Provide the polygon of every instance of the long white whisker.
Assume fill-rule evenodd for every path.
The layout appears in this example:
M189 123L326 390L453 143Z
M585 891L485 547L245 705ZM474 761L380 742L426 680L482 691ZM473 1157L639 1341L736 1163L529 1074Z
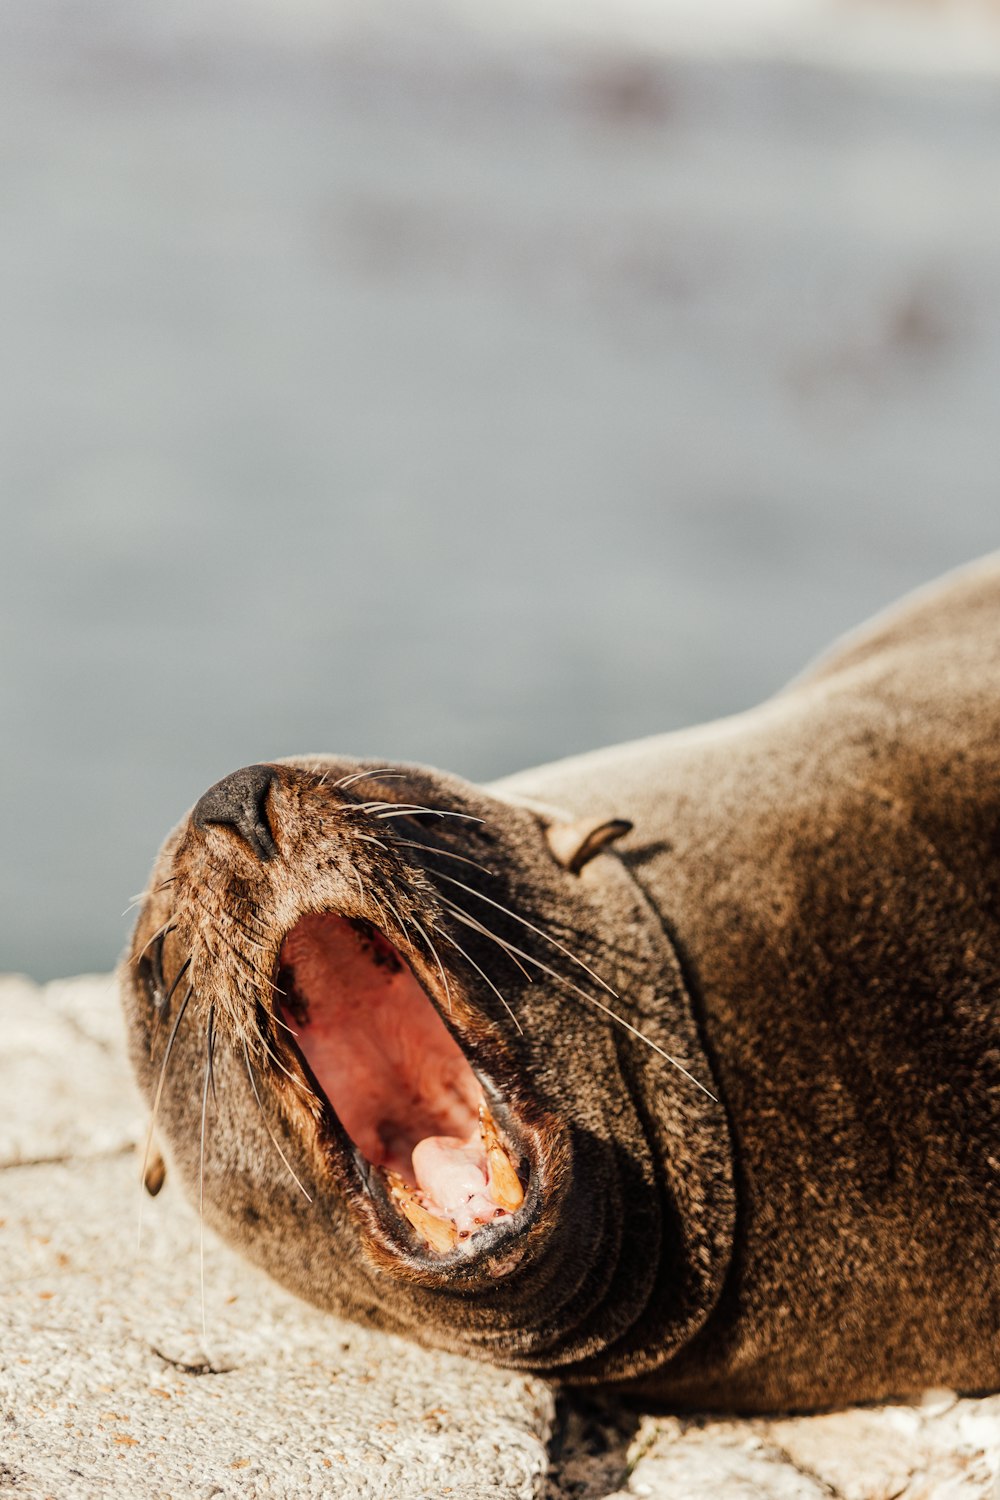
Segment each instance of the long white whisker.
M278 1155L285 1166L296 1185L310 1204L313 1200L297 1176L289 1163L276 1138L264 1111L262 1103L253 1073L246 1041L244 1039L243 1047L248 1077L265 1127Z
M447 881L492 906L552 945L583 970L613 998L619 998L613 988L609 985L592 969L555 938L505 906L455 878L439 871L434 878Z
M216 1013L214 1000L209 1008L207 1046L208 1050L208 1066L213 1102L218 1111L218 1101L216 1090L214 1071L214 1051L216 1038L215 1021Z
M383 892L380 899L385 902L391 912L396 919L401 936L405 942L407 935L407 925L405 920L399 910Z
M394 817L422 814L443 817L453 818L480 824L485 823L482 818L453 811L414 805L406 805L398 806L387 804L387 810L374 813L374 816L382 820Z
M481 967L451 935L442 930L440 935L453 946L480 975L498 997L514 1024L519 1034L523 1034L523 1030L513 1010L505 998L493 982Z
M679 1071L713 1102L718 1103L717 1097L692 1074L684 1065L617 1013L594 996L586 994L575 986L570 986L611 1019L661 1056Z
M382 768L373 770L365 770L346 776L331 784L334 789L345 788L368 777L377 778L396 777L405 778L409 773L388 768Z
M179 1027L193 992L193 985L189 985L180 1005L166 1047L152 1106L143 1155L140 1177L140 1185L144 1184L146 1176L155 1126L169 1059ZM144 1202L144 1197L140 1196L137 1232L137 1250L141 1249L142 1222Z
M277 1055L268 1044L263 1035L260 1039L266 1054L272 1062L291 1082L296 1089L301 1093L308 1095L309 1091L301 1081L285 1067ZM291 1031L287 1026L285 1029ZM295 1037L295 1033L290 1033Z
M423 844L417 841L401 838L397 835L394 840L395 844L438 855L456 860L472 867L491 877L496 878L496 872L476 861L455 853L450 850L442 849L432 845Z
M510 947L528 962L533 964L556 981L572 990L582 998L595 1006L612 1020L666 1060L686 1077L700 1090L716 1103L720 1102L685 1066L637 1028L600 1000L582 989L572 981L563 976L536 958L511 944Z
M171 920L169 917L161 927L154 932L134 958L133 962L137 964L157 939L176 929L171 924Z
M449 1014L453 1012L451 992L446 973L436 948L430 937L415 917L410 916L414 926L423 938L438 968L445 990Z
M383 932L387 937L392 928L392 924L388 917L380 899L375 895L374 891L369 891L369 900L375 905L381 919ZM401 929L398 935L405 941L405 933Z
M381 849L388 852L388 846L383 842L372 835L357 832L353 835L362 840L376 845Z
M534 982L533 977L518 958L508 942L495 933L479 920L472 917L462 908L447 898L441 897L442 902L455 918L474 931L494 942L525 976L529 983Z
M208 1343L205 1286L204 1243L204 1176L206 1121L210 1079L212 1072L212 1047L210 1038L207 1053L202 1098L200 1133L199 1173L200 1283L202 1327L205 1352L208 1357Z
M297 1040L300 1033L296 1031L274 1012L270 1013L270 1018L286 1031L290 1035Z

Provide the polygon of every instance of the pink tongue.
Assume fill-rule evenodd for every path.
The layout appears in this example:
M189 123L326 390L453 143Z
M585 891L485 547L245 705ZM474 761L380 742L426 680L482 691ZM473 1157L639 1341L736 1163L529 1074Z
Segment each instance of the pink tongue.
M485 1157L478 1133L466 1141L450 1136L428 1136L417 1143L412 1152L413 1172L430 1210L453 1221L459 1230L470 1230L494 1217L498 1207L489 1192Z

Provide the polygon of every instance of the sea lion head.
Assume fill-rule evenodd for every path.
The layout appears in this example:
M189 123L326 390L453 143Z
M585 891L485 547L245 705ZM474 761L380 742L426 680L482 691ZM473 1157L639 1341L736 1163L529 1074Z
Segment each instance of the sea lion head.
M446 1348L583 1382L641 1377L693 1337L715 1306L732 1248L733 1202L730 1138L687 986L661 920L612 844L630 825L599 822L577 830L553 811L518 804L436 771L314 757L247 767L211 787L163 845L120 974L133 1064L172 1166L214 1229L296 1293L326 1310ZM641 829L634 832L629 862L641 868Z

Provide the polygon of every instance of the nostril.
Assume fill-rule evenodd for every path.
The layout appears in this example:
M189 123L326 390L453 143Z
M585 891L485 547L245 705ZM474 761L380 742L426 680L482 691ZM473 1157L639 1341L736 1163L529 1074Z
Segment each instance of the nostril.
M191 817L196 827L203 828L209 824L228 826L242 838L262 861L267 861L279 854L267 817L266 804L267 794L275 774L273 768L265 765L252 765L234 772L208 789L195 806Z

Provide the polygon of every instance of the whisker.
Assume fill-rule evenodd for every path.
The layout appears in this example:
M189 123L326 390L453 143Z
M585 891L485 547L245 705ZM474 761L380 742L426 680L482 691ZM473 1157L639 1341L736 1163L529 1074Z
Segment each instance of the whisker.
M212 931L249 975L259 984L275 989L273 981L256 968L248 956L240 952L217 924L212 913L199 898L195 897L195 901L204 914Z
M243 1047L247 1073L262 1120L278 1155L285 1166L296 1185L310 1204L313 1200L297 1176L289 1163L276 1138L264 1111L261 1099L253 1073L247 1044L244 1038Z
M160 1022L169 1010L169 1004L174 996L174 991L190 967L190 953L174 976L174 982L161 1000L153 995L153 1029L150 1033L150 1062L153 1061L153 1050L160 1033ZM159 933L154 933L149 942L154 942L159 937ZM160 966L160 978L162 978L162 966Z
M200 1282L202 1329L205 1352L208 1356L207 1316L206 1311L204 1249L204 1170L207 1108L212 1067L211 1043L207 1052L202 1097L200 1132L199 1175Z
M349 787L355 783L368 777L378 778L391 777L405 777L409 773L388 768L381 768L374 770L366 770L354 773L344 777L333 783L332 787L336 789Z
M498 997L506 1010L519 1034L523 1035L523 1029L510 1005L494 983L480 966L450 934L442 930L441 934L480 975Z
M470 866L493 878L497 878L497 873L476 861L464 856L457 854L450 850L442 849L436 846L423 844L417 841L404 839L397 835L394 840L395 844L450 858Z
M180 967L162 1003L161 1009L165 1013L167 1010L180 981L191 965L192 959L190 954Z
M715 1103L720 1102L685 1066L623 1017L596 997L583 990L575 983L543 963L532 955L510 945L522 957L561 984L568 987L582 998L595 1006L612 1020L670 1063Z
M381 898L395 917L398 924L400 933L405 941L407 936L407 925L406 920L402 915L399 910L383 891Z
M261 1034L259 1038L264 1051L271 1061L290 1081L297 1090L308 1098L311 1097L311 1092L306 1085L287 1068L270 1046L266 1038ZM278 1021L292 1036L297 1036L285 1023ZM279 1020L274 1014L269 1013L271 1020ZM244 1047L246 1043L244 1038Z
M159 892L175 882L177 877L169 877L157 885L153 891L145 890L132 897L120 915L125 916L132 910L140 905L146 900L148 896Z
M718 1098L704 1085L678 1060L662 1048L624 1018L597 998L582 991L571 985L581 995L615 1022L657 1053L681 1073L712 1101L718 1103Z
M534 983L534 978L520 961L508 943L478 919L474 918L462 908L447 898L441 896L442 903L453 916L474 931L494 942L525 976L529 983Z
M376 907L381 919L383 931L387 937L392 928L392 925L379 898L375 895L374 891L369 891L369 899ZM405 933L400 932L400 936L405 940Z
M269 938L269 930L266 924L248 907L239 915L230 912L231 918L238 926L251 933L255 930L262 934L265 938Z
M269 950L270 944L259 939L251 928L233 912L227 910L226 915L229 922L241 932L248 942L257 948L265 952Z
M155 941L161 937L163 937L176 930L176 924L172 924L171 920L169 917L166 922L158 929L154 932L144 945L133 961L134 963L138 963Z
M270 1012L271 1019L275 1022L291 1036L298 1041L299 1033L289 1025L275 1012Z
M150 1038L150 1061L152 1061L153 1047L158 1036L161 1019L168 1014L171 1001L176 990L181 980L190 967L192 959L190 954L177 972L165 996L161 999L154 997L153 1001L154 1013L154 1021L152 1034Z
M140 1184L144 1183L148 1166L149 1158L158 1111L170 1056L179 1027L193 992L193 985L189 985L180 1005L167 1043L151 1110L150 1120L147 1132L140 1175ZM139 1212L137 1230L137 1250L141 1249L142 1215L144 1204L144 1197L140 1196Z
M443 880L462 889L492 906L552 945L583 970L614 998L619 998L615 991L592 969L555 938L505 906L455 878L439 871L434 878Z
M375 813L374 816L381 820L401 816L410 816L422 814L459 819L479 824L483 824L485 820L475 816L453 811L415 805L406 805L398 806L391 804L382 804L387 810Z
M211 927L234 955L249 963L248 956L239 954L216 920L216 914L198 896L193 896L193 900L205 915ZM231 913L227 913L227 917L240 932L256 947L266 951L268 945L258 941Z
M284 992L280 990L276 984L257 970L246 956L240 953L225 936L215 924L209 911L199 900L198 905L202 907L213 931L256 983L267 986L275 995L284 996ZM309 1091L284 1065L267 1043L266 1039L262 1035L260 1039L265 1051L272 1061L285 1075L299 1091L308 1095ZM294 1036L296 1035L272 1010L265 1012L271 1020L275 1021Z
M453 1013L451 992L446 973L438 953L433 942L416 918L411 916L413 925L423 938L438 968L445 990L449 1014Z
M215 1023L216 1011L214 999L210 1004L207 1028L207 1042L208 1068L213 1102L218 1111L218 1102L216 1090L214 1070L214 1052L216 1036Z

